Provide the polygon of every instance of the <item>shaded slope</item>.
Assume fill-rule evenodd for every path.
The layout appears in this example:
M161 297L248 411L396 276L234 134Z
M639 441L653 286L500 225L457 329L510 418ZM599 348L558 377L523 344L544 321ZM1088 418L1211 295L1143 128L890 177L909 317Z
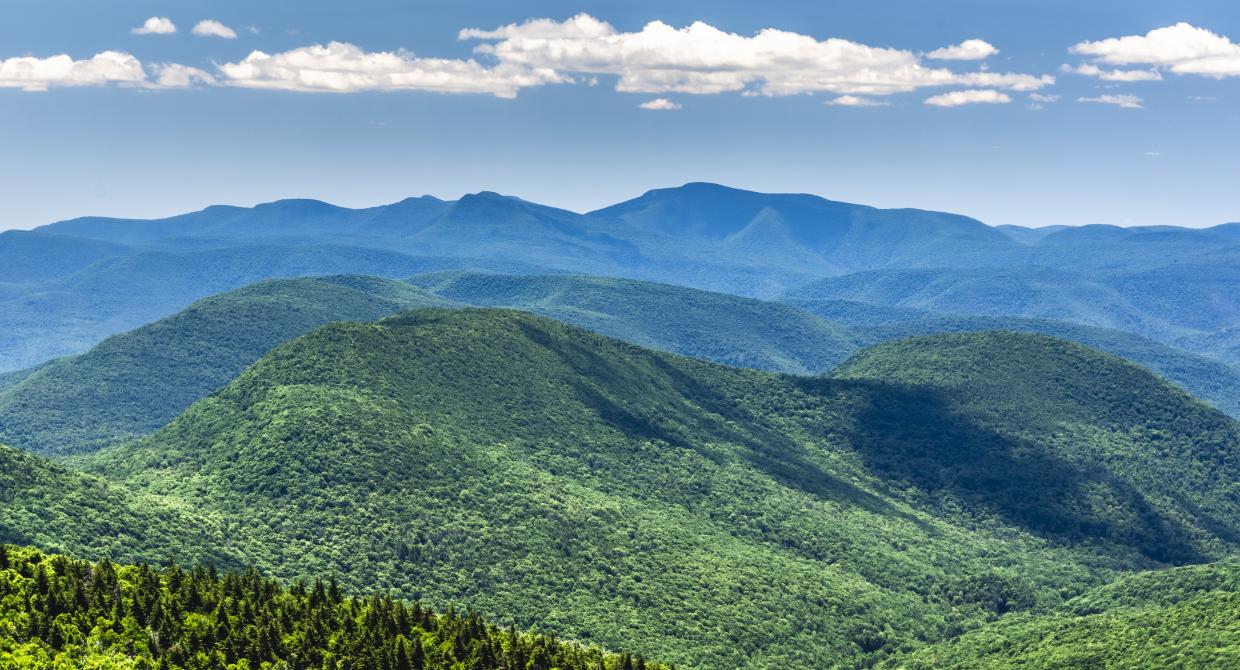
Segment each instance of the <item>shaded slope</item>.
M496 310L423 310L371 324L332 324L275 349L233 382L149 438L89 457L89 466L150 493L225 520L230 532L227 548L283 577L337 571L345 583L392 589L433 602L462 601L496 616L700 667L818 667L905 650L1010 610L1048 605L1118 570L1224 551L1240 518L1210 486L1184 501L1145 502L1117 495L1139 484L1077 465L1038 424L1016 438L962 412L942 390L865 380L802 379L734 369L651 352L531 315ZM1030 451L1047 467L1027 474L1044 486L1068 480L1087 494L1071 502L1100 502L1095 522L1055 529L1012 513L1003 500L979 499L966 489L944 490L933 500L887 481L872 454L914 449ZM1234 425L1219 415L1216 430L1173 440L1217 437L1219 453L1234 452ZM1162 454L1151 436L1141 436L1155 461L1180 465L1197 452ZM1193 503L1217 513L1212 532L1194 526ZM1170 405L1201 408L1172 390ZM1234 475L1232 465L1208 462L1222 477Z
M676 286L620 279L574 276L521 276L472 273L447 273L418 276L409 281L444 298L476 306L523 309L642 346L735 366L799 374L824 373L857 349L856 338L849 331L795 308L775 303Z
M1163 344L1154 340L1118 330L1093 327L1061 321L1010 317L955 316L928 316L911 320L888 322L879 325L855 326L851 329L862 343L871 344L917 335L992 330L1003 330L1041 334L1068 340L1110 353L1138 364L1179 385L1196 397L1212 404L1235 418L1240 418L1240 371L1226 364ZM838 309L824 310L837 317L843 316ZM878 313L889 311L878 307Z
M944 491L985 505L1037 532L1071 539L1100 534L1119 541L1132 540L1150 557L1169 562L1195 561L1217 552L1211 536L1235 543L1240 508L1231 493L1240 467L1236 446L1240 441L1240 428L1236 422L1135 365L1085 347L1049 337L1003 332L916 337L874 346L846 362L835 373L837 377L901 383L941 391L950 412L992 430L1008 444L929 445L914 459L906 451L880 447L862 454L874 468L931 496ZM908 421L884 412L873 418L883 421ZM934 418L923 414L924 430L934 430Z
M914 670L940 668L1001 670L1011 668L1085 668L1143 670L1162 670L1167 668L1228 669L1240 666L1240 567L1234 561L1133 575L1083 594L1048 614L1011 616L960 637L890 661L880 667Z
M0 389L0 441L46 455L64 455L91 450L151 432L195 402L227 383L274 346L332 320L373 320L411 307L447 304L403 282L366 277L338 276L322 278L271 280L195 302L178 314L110 338L83 355L54 361L8 389Z

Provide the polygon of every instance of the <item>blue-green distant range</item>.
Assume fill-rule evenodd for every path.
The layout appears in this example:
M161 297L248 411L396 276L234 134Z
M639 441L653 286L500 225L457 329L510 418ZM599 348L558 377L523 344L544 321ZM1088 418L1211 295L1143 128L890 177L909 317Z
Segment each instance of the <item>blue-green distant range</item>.
M59 356L83 352L106 337L178 311L196 299L266 278L345 273L401 278L428 271L468 269L527 274L570 273L661 282L752 297L863 301L880 307L913 308L954 315L1043 318L1128 331L1228 363L1240 364L1240 303L1235 299L1240 240L1232 223L1208 229L1083 227L1038 229L992 228L969 217L914 209L879 209L797 194L764 194L695 182L657 191L584 215L486 191L450 202L423 196L380 207L350 209L310 200L284 200L248 208L219 206L161 220L82 218L0 235L0 372L30 367Z

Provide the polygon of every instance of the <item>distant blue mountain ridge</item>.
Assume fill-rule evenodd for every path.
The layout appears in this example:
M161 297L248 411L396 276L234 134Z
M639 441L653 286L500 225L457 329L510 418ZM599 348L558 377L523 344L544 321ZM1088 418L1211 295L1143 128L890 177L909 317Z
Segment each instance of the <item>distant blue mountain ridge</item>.
M461 269L540 275L565 273L655 281L763 299L848 301L881 309L917 309L931 314L1043 318L1123 330L1232 363L1240 362L1240 269L1240 223L1198 230L1168 226L1133 228L1106 226L1026 228L988 225L966 216L916 209L882 209L804 194L766 194L702 182L651 191L630 200L582 214L485 191L448 201L424 195L377 207L350 209L315 200L282 200L250 207L218 206L162 219L78 218L0 236L0 372L32 366L58 356L82 352L107 336L170 315L196 299L268 278L354 273L402 279L422 272Z

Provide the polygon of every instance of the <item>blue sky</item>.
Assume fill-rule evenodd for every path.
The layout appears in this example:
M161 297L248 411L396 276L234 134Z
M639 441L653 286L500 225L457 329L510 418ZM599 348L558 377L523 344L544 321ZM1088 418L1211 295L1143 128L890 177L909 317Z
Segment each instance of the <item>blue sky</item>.
M350 2L124 2L9 0L0 33L0 228L26 228L77 215L162 216L220 203L247 205L284 197L313 197L355 207L427 193L448 198L490 189L581 211L688 181L713 181L756 190L809 192L840 200L961 212L994 224L1164 224L1204 226L1240 219L1240 8L1233 2L779 2Z

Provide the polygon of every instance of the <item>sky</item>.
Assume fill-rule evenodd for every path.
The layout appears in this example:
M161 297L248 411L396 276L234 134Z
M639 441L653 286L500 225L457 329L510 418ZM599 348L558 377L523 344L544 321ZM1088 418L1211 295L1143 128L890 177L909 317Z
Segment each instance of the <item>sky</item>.
M487 189L577 211L596 209L656 189L700 180L769 192L803 192L882 207L915 207L967 214L993 225L1211 225L1240 220L1240 10L1235 1L1179 2L1052 0L741 2L590 2L202 1L5 0L0 8L0 229L28 228L75 216L160 217L218 204L247 205L303 196L358 208L425 194L448 198Z

